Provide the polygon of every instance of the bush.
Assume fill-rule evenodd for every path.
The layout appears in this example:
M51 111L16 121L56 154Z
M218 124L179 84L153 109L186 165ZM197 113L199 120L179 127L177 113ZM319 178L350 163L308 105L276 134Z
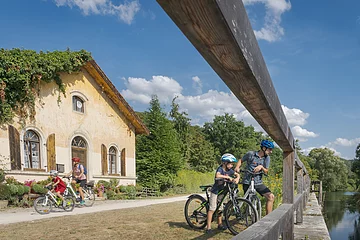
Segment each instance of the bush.
M22 196L25 192L25 186L21 185L17 185L18 189L17 194L18 196Z
M199 186L203 185L214 184L214 172L206 173L197 172L192 170L179 170L175 179L175 184L174 188L176 187L180 190L181 188L181 191L186 191L182 193L185 193L200 192L200 190Z
M110 188L115 189L119 184L120 180L118 179L110 179L110 184L109 182Z
M4 184L0 184L0 200L9 200L11 193L10 195L10 190L8 186L9 185Z
M116 195L115 191L111 190L107 190L105 191L107 198L107 199L111 200L115 200L116 199Z
M32 187L32 188L34 192L39 194L43 194L47 193L48 190L46 188L45 189L43 185L39 184L34 184Z
M0 183L2 183L5 179L5 173L3 169L0 169Z
M120 185L119 188L120 192L125 193L127 190L127 186L123 185Z
M135 199L136 195L136 190L135 186L131 185L130 185L126 187L126 194L128 199Z
M23 186L24 188L24 194L25 194L29 193L30 189L30 187L28 186Z
M103 185L105 189L109 189L110 187L110 182L108 182L104 180L99 180L97 184L100 186L101 185Z
M8 184L9 189L11 197L12 196L14 196L18 194L18 186L14 184Z

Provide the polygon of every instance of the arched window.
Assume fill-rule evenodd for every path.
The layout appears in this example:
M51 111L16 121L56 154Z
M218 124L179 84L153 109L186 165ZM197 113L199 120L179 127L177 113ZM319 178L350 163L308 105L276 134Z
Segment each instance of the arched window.
M28 130L25 132L24 139L24 167L27 168L40 169L41 167L40 143L40 139L38 134L34 131L32 130Z
M73 96L72 99L73 106L73 110L77 112L84 113L84 102L81 98L77 96Z
M72 154L72 158L75 157L79 157L80 159L80 164L81 164L86 167L89 172L89 170L87 167L87 144L86 140L82 137L80 136L76 136L72 141L71 146Z
M117 152L116 148L112 146L111 148L110 146L109 153L109 174L116 174L116 166Z

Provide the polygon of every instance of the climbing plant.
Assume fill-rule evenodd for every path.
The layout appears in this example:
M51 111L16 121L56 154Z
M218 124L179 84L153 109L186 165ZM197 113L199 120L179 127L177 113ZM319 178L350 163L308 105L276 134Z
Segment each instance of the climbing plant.
M20 123L24 123L27 118L33 119L35 115L35 101L39 94L41 82L49 83L53 81L56 83L59 89L59 102L61 94L65 95L65 86L62 81L59 74L61 72L71 73L76 72L91 59L91 54L85 50L75 51L71 51L68 49L65 51L41 52L37 52L33 50L28 50L15 48L10 50L6 49L0 49L0 125L11 122L16 113L20 120Z

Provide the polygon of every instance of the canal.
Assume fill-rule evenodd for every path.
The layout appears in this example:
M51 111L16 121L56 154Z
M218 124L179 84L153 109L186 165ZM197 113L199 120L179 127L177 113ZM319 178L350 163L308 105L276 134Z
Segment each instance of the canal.
M359 198L355 193L349 192L328 192L325 196L323 211L324 218L332 240L360 240L360 213Z

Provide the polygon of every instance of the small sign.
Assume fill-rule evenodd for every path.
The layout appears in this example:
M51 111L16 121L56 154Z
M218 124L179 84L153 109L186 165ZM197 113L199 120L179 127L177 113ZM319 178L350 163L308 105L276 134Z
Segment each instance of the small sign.
M64 173L65 172L64 165L65 164L56 164L56 168L59 173Z

